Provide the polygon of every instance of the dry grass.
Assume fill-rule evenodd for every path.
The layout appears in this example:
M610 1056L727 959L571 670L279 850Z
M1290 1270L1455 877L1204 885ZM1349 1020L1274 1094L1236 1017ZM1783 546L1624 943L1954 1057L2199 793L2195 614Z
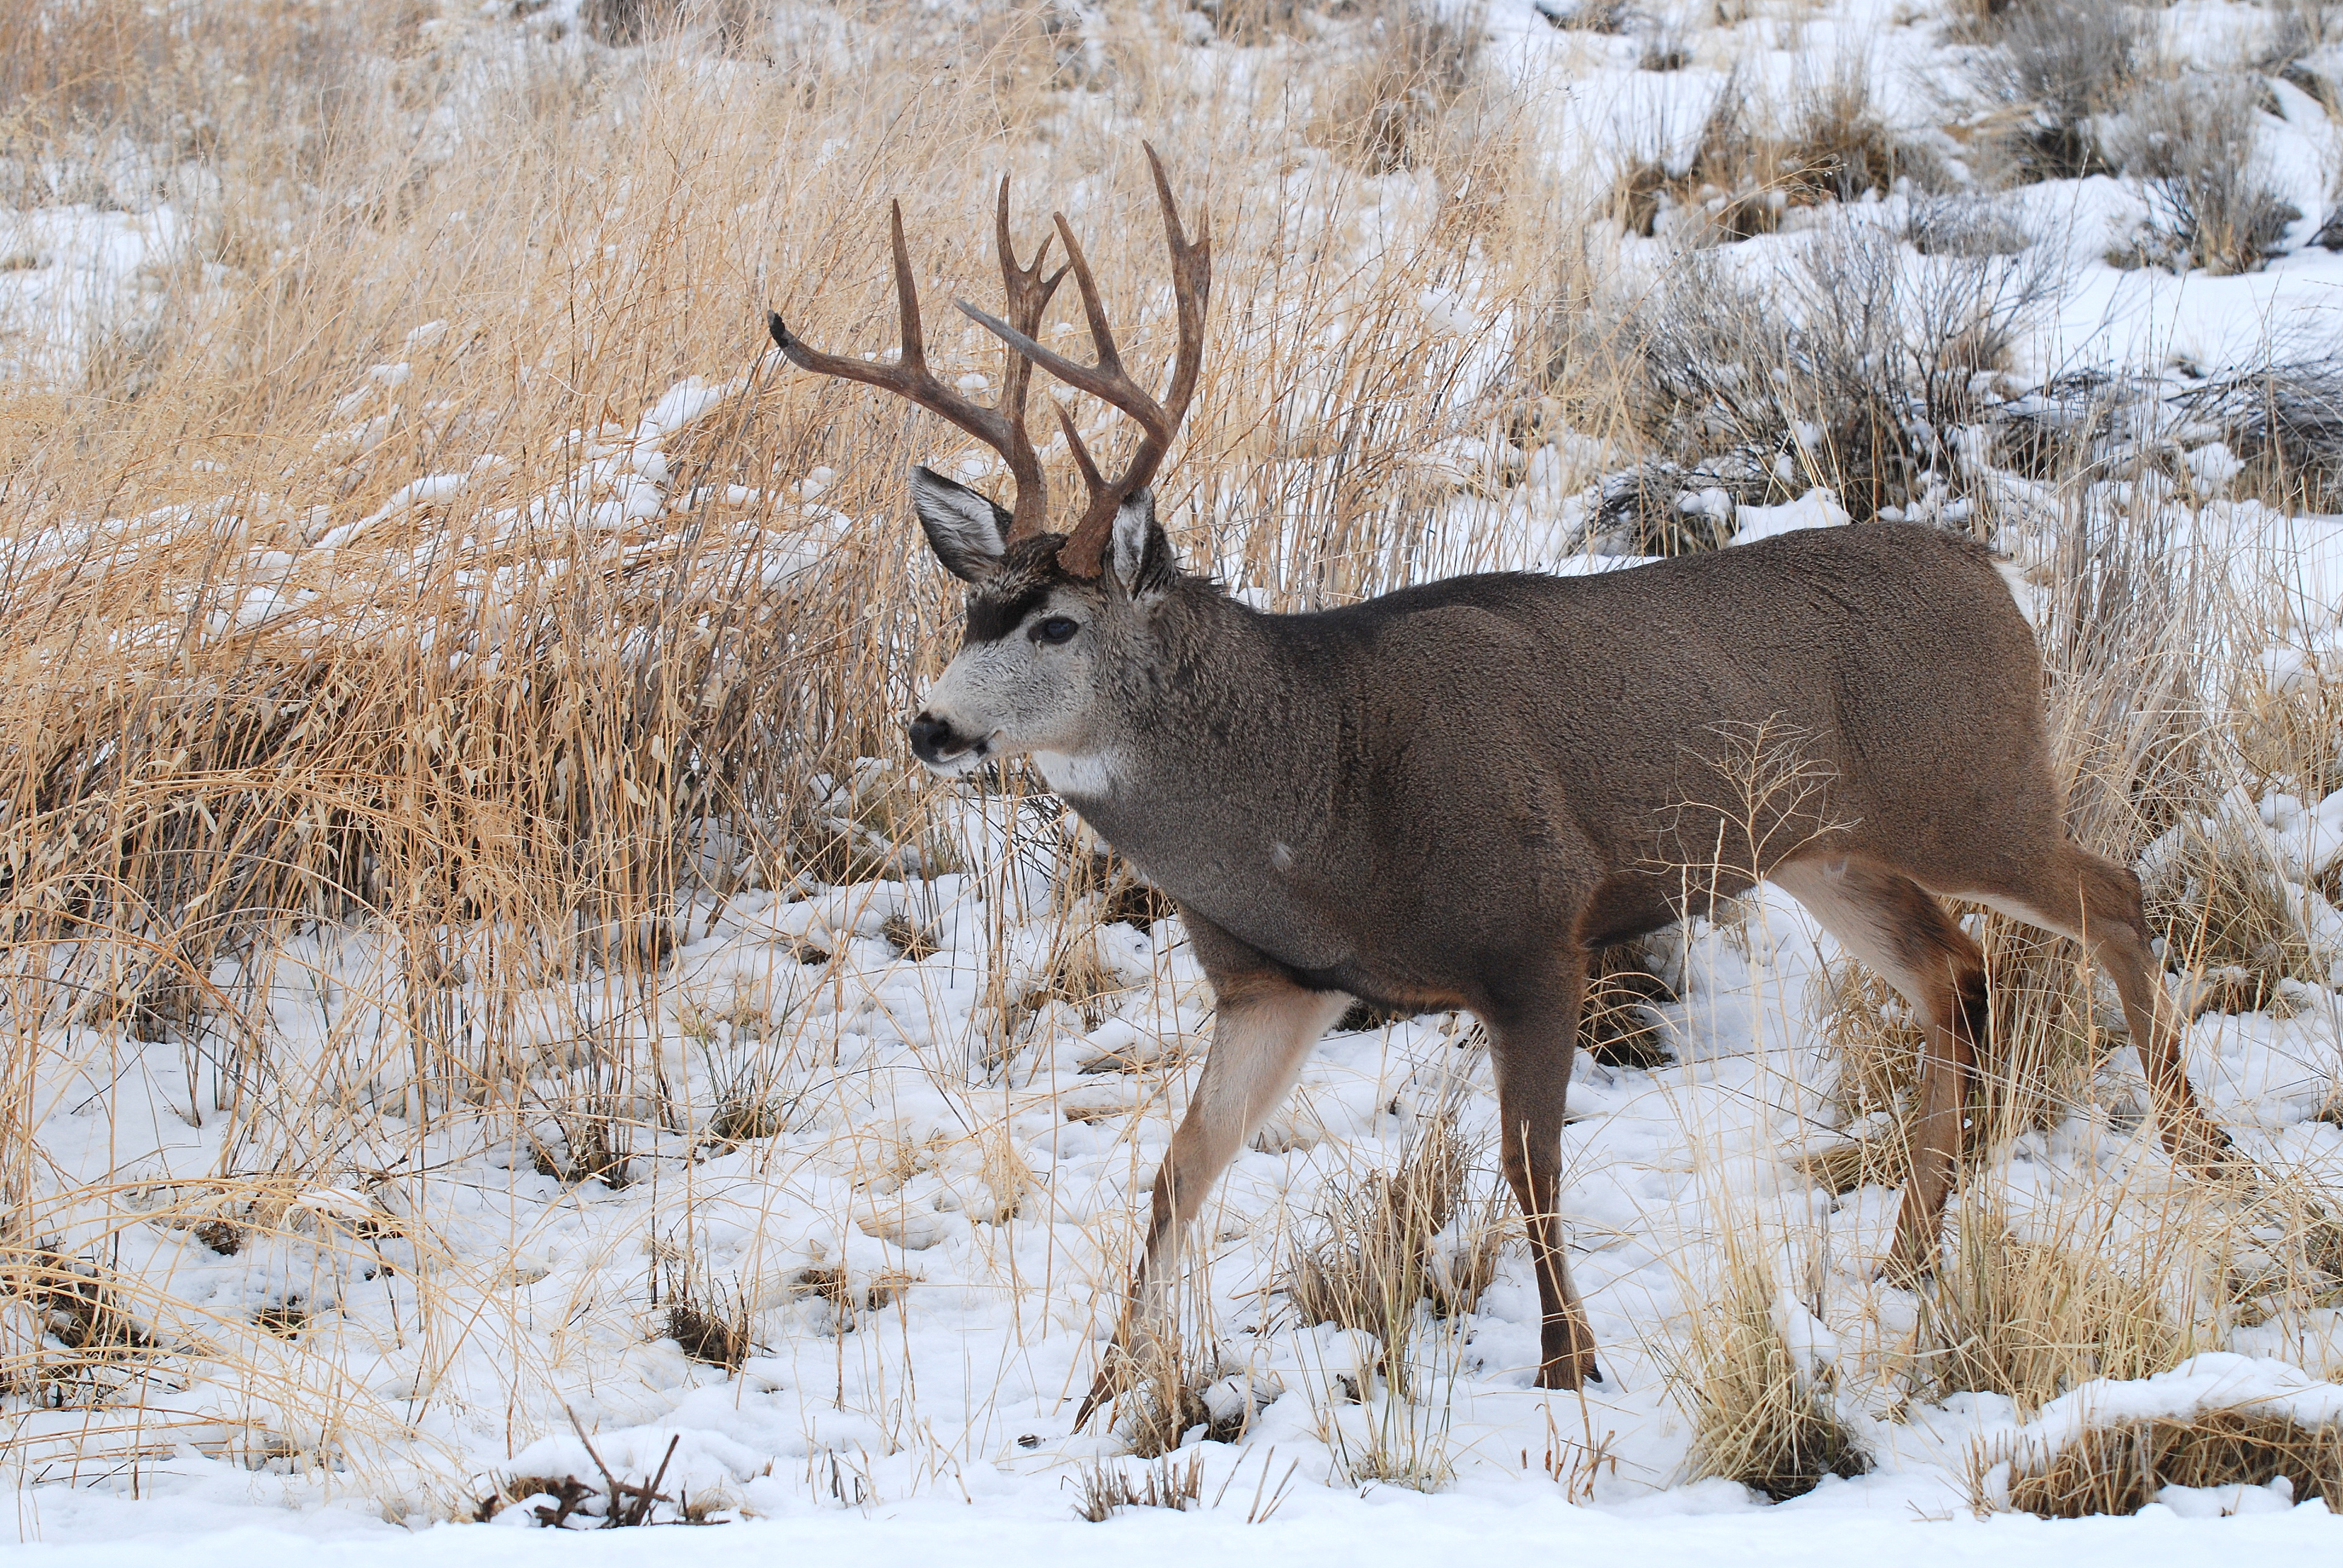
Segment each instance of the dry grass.
M1285 1289L1302 1321L1357 1329L1376 1336L1394 1368L1421 1305L1441 1318L1471 1312L1493 1276L1503 1235L1494 1217L1494 1194L1476 1195L1474 1153L1446 1117L1436 1117L1419 1129L1396 1171L1371 1174L1355 1188L1332 1191L1318 1216L1324 1234L1299 1251ZM1405 1384L1404 1371L1393 1372L1393 1383Z
M2155 1271L2161 1260L2150 1254L2121 1260L2110 1256L2109 1214L2060 1216L2038 1239L2022 1240L1980 1188L1964 1204L1953 1249L1953 1261L1936 1304L1943 1349L1934 1372L1940 1391L1981 1390L2004 1394L2027 1412L2094 1378L2136 1379L2167 1370L2180 1358L2184 1339Z
M2050 1519L2137 1513L2168 1486L2200 1488L2265 1486L2282 1477L2297 1500L2321 1497L2330 1510L2343 1507L2343 1429L2245 1409L2208 1409L2186 1417L2164 1417L2089 1425L2077 1438L2049 1452L2026 1452L2012 1457L1981 1450L1970 1462L1972 1500L1980 1513L2002 1503L1985 1480L2006 1457L2012 1465L2006 1478L2006 1506Z
M1146 1467L1135 1481L1121 1467L1110 1462L1097 1461L1083 1467L1077 1476L1076 1516L1088 1522L1102 1523L1122 1509L1140 1507L1184 1512L1202 1506L1202 1452L1194 1451L1183 1461L1167 1454Z
M1683 1372L1693 1396L1694 1432L1687 1466L1693 1478L1716 1476L1741 1482L1776 1502L1810 1493L1825 1475L1858 1476L1870 1470L1870 1456L1835 1404L1835 1369L1795 1350L1779 1318L1786 1299L1761 1250L1765 1242L1735 1228L1720 1235L1721 1274L1688 1321Z
M1778 231L1793 212L1891 190L1899 177L1918 166L1872 103L1867 77L1852 63L1827 78L1799 90L1785 111L1770 115L1737 74L1727 77L1709 106L1689 157L1680 165L1661 161L1636 165L1621 175L1613 196L1614 210L1628 231L1692 245L1730 243Z

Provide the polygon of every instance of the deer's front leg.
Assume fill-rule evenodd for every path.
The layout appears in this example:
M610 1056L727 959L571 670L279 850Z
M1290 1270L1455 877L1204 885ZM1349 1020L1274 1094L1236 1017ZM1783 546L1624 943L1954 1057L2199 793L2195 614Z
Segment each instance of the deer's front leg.
M1304 990L1272 969L1208 969L1217 1000L1212 1044L1186 1111L1154 1180L1149 1230L1119 1331L1076 1420L1077 1429L1126 1385L1133 1361L1141 1361L1173 1330L1173 1302L1184 1235L1220 1175L1290 1090L1310 1049L1350 1002L1345 994Z

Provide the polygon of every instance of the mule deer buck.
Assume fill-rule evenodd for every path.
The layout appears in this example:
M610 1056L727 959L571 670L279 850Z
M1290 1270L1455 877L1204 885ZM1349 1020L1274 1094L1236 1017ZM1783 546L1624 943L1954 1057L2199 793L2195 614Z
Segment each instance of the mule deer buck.
M1174 282L1179 347L1161 402L1125 369L1086 258L1061 215L1066 267L1017 264L1003 179L996 226L1008 319L960 305L1007 347L999 405L980 406L930 373L899 206L891 228L902 349L891 364L819 353L771 317L772 338L796 366L906 397L998 450L1017 487L1011 509L920 467L910 476L916 511L936 558L968 586L964 642L908 728L916 757L944 777L1024 755L1080 816L1175 901L1218 1001L1211 1051L1152 1189L1151 1224L1121 1330L1077 1423L1120 1387L1116 1362L1165 1327L1182 1235L1220 1174L1289 1090L1313 1043L1356 998L1392 1007L1470 1010L1489 1032L1506 1176L1525 1216L1543 1309L1541 1387L1572 1389L1600 1374L1556 1212L1561 1129L1590 956L1771 880L1901 992L1926 1025L1919 1124L1890 1265L1910 1276L1930 1266L1961 1143L1966 1083L1986 1026L1982 951L1938 900L1967 899L2082 941L2114 978L2170 1152L2200 1171L2220 1166L2227 1141L2194 1101L2131 871L2068 840L2046 729L2043 664L2004 567L1981 546L1926 527L1877 523L1803 532L1586 578L1499 572L1440 580L1322 613L1260 614L1179 565L1149 490L1197 387L1212 269L1208 226L1186 237L1161 164L1149 148ZM1051 532L1043 470L1024 419L1034 367L1128 415L1141 433L1131 459L1108 478L1059 411L1089 501L1068 533ZM1080 364L1036 342L1045 308L1070 268L1097 360Z

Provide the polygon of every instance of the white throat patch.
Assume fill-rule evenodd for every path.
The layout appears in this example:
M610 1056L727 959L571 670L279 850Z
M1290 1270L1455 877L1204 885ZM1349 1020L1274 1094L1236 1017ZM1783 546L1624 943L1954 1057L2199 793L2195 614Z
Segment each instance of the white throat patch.
M1038 750L1031 754L1033 761L1052 790L1066 796L1096 798L1111 794L1121 776L1118 759L1111 753L1075 756Z

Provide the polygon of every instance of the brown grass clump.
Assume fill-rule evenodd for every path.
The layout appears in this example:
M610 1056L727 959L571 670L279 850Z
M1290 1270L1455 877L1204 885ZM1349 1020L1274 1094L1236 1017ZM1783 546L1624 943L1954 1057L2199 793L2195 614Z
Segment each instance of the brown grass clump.
M1485 40L1485 20L1476 9L1455 15L1422 0L1374 0L1365 10L1366 47L1333 81L1320 114L1322 138L1354 157L1369 173L1383 174L1425 165L1443 155L1444 121L1451 108L1482 87L1481 55Z
M2117 260L2119 264L2164 266L2179 271L2197 266L2217 276L2255 271L2280 249L2287 228L2303 215L2274 192L2257 142L2261 101L2267 88L2259 76L2193 75L2142 84L2126 100L2126 134L2112 152L2126 172L2142 178L2152 208L2147 226Z
M1578 1034L1578 1045L1595 1060L1608 1065L1649 1070L1674 1060L1666 1043L1664 1022L1654 1008L1679 1000L1674 989L1651 969L1640 945L1624 944L1599 950L1588 976Z
M1693 1390L1695 1428L1689 1464L1692 1477L1719 1476L1743 1483L1777 1503L1809 1493L1827 1475L1859 1476L1870 1470L1870 1457L1833 1402L1835 1381L1828 1366L1801 1367L1776 1319L1776 1280L1748 1239L1727 1235L1723 1245L1724 1277L1691 1320L1685 1375Z
M1738 75L1728 77L1709 108L1690 158L1679 168L1657 162L1634 166L1621 176L1614 194L1614 207L1627 230L1648 236L1659 231L1666 213L1672 236L1681 223L1694 243L1732 243L1778 231L1792 210L1854 200L1869 191L1887 192L1914 161L1874 107L1866 79L1858 70L1847 69L1801 93L1781 129L1767 128Z
M1322 1239L1298 1251L1284 1288L1303 1322L1332 1323L1373 1334L1383 1344L1386 1366L1399 1368L1398 1348L1405 1342L1420 1302L1442 1318L1471 1312L1494 1275L1502 1236L1495 1221L1496 1197L1473 1197L1473 1152L1445 1115L1432 1119L1418 1131L1397 1169L1332 1193L1320 1211ZM1404 1373L1393 1369L1393 1382L1403 1382Z
M1167 1453L1147 1466L1136 1480L1112 1461L1094 1461L1082 1467L1076 1479L1076 1516L1091 1523L1102 1523L1121 1510L1135 1507L1156 1508L1184 1512L1201 1506L1203 1453L1192 1451L1184 1461Z
M1795 1168L1835 1196L1869 1185L1898 1186L1910 1169L1909 1132L1926 1036L1894 990L1855 960L1842 959L1830 964L1816 977L1809 1006L1817 1015L1835 1077L1827 1093L1839 1128L1855 1135L1805 1151L1794 1160Z
M2117 1266L2107 1255L2104 1231L2080 1221L2040 1240L2021 1239L1994 1209L1973 1195L1961 1212L1952 1259L1936 1303L1942 1349L1934 1379L1943 1392L1975 1390L2001 1393L2029 1411L2094 1378L2138 1379L2170 1369L2181 1357L2184 1339L2157 1282Z
M1996 134L1989 137L2018 182L2074 177L2108 170L2109 163L2098 137L2096 118L2117 107L2148 56L2148 23L2123 0L2013 0L2007 5L1987 6L1971 26L1994 45L1975 67L1976 85Z
M2155 1501L2163 1487L2265 1486L2284 1477L2297 1500L2320 1496L2330 1510L2343 1510L2343 1425L2302 1423L2294 1418L2244 1409L2210 1409L2187 1416L2166 1416L2088 1426L2073 1441L2048 1452L2022 1452L2011 1460L2006 1506L2049 1519L2134 1514ZM1999 1501L1986 1496L1985 1477L2001 1457L1983 1451L1971 1459L1972 1493L1981 1513Z
M2312 944L2302 893L2291 887L2274 860L2266 833L2250 805L2226 803L2218 814L2176 827L2149 849L2144 881L2150 927L2167 942L2167 963L2207 979L2210 985L2200 994L2200 1010L2256 1011L2278 1002L2284 981L2326 982L2328 966Z

